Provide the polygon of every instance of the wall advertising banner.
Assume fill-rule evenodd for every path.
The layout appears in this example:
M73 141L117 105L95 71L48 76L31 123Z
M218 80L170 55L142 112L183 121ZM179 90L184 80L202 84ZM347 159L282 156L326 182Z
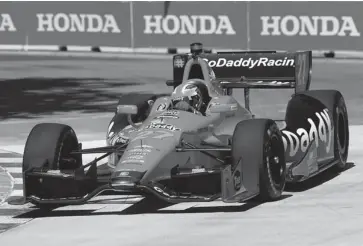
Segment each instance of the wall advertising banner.
M221 48L225 47L242 49L246 47L247 41L246 30L247 32L246 10L244 2L134 2L134 21L135 47L189 47L189 44L195 42L202 42L206 47Z
M362 37L363 25L363 17L361 13L361 8L363 4L359 2L312 2L250 2L250 23L251 45L252 49L303 50L301 49L323 50L350 50L363 49L363 41Z
M107 46L126 47L131 45L131 41L130 6L130 2L26 2L26 11L30 16L27 21L29 44L34 45L62 45L97 46Z

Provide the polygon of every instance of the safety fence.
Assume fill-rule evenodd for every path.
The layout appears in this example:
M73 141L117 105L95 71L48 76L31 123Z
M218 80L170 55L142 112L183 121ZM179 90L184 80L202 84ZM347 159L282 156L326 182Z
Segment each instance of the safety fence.
M363 2L259 2L103 2L0 2L0 45L59 46L123 47L128 48L147 48L186 47L193 42L202 42L207 47L225 49L276 50L363 50L363 39L361 33L363 29L363 16L361 12L363 6Z

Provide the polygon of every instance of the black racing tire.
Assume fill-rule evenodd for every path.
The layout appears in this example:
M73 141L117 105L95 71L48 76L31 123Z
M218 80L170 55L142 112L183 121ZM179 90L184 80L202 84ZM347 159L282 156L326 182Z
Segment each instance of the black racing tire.
M68 125L52 123L42 123L33 127L27 139L24 151L23 160L23 174L33 168L46 168L52 170L74 170L82 166L82 154L70 154L73 150L78 150L79 146L77 137L73 129ZM27 196L28 190L30 189L34 192L41 194L48 193L48 192L56 194L58 191L52 191L52 188L48 187L41 188L27 187L27 185L33 185L33 183L29 183L24 180L24 196ZM50 210L59 206L56 204L39 204L35 202L31 202L41 209ZM33 190L35 189L43 189L41 190Z
M284 189L286 181L286 165L284 151L284 147L281 133L278 127L274 121L269 119L253 119L242 121L237 124L233 135L232 144L232 162L235 166L242 157L243 162L249 165L258 166L259 178L259 195L252 200L262 202L274 201L280 198Z
M53 123L42 123L33 127L27 139L25 146L23 158L23 173L31 168L39 168L43 167L52 170L62 170L69 169L73 170L82 166L82 158L81 154L71 155L70 152L77 150L79 145L77 137L73 129L68 125Z
M348 113L344 98L342 94L338 91L334 90L313 90L302 93L316 99L323 103L333 115L334 129L334 158L338 161L334 168L338 172L344 171L347 167L347 162L349 147L349 124Z

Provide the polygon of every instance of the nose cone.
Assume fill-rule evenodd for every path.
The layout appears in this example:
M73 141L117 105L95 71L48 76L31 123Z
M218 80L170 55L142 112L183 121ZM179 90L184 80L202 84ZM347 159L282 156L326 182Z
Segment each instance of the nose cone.
M132 139L116 167L111 179L111 181L113 188L122 190L134 188L136 183L138 183L148 171L154 169L162 160L165 156L174 151L176 146L179 142L181 133L176 131L160 130L143 130L135 134L137 135L130 139Z

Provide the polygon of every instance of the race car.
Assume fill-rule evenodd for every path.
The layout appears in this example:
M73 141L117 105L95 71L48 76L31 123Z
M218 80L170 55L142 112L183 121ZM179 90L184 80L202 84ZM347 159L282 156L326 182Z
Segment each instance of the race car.
M24 198L28 201L37 205L52 204L81 204L107 190L120 193L134 193L151 195L171 203L190 201L205 202L220 199L224 202L273 201L281 198L286 182L300 182L318 174L329 167L342 171L346 166L349 143L349 133L347 109L342 94L335 90L310 90L312 52L277 52L271 51L203 53L202 44L191 44L191 53L173 56L174 79L166 83L172 87L170 94L162 96L138 97L139 103L125 105L119 102L106 134L107 146L83 150L72 127L67 125L51 123L38 124L31 130L26 143L23 159ZM275 120L257 117L250 110L249 89L295 89L287 105L283 128L279 127ZM82 154L100 153L100 157L87 164L82 164ZM101 174L96 164L107 157L109 175ZM244 105L240 104L232 93L234 89L244 89Z

